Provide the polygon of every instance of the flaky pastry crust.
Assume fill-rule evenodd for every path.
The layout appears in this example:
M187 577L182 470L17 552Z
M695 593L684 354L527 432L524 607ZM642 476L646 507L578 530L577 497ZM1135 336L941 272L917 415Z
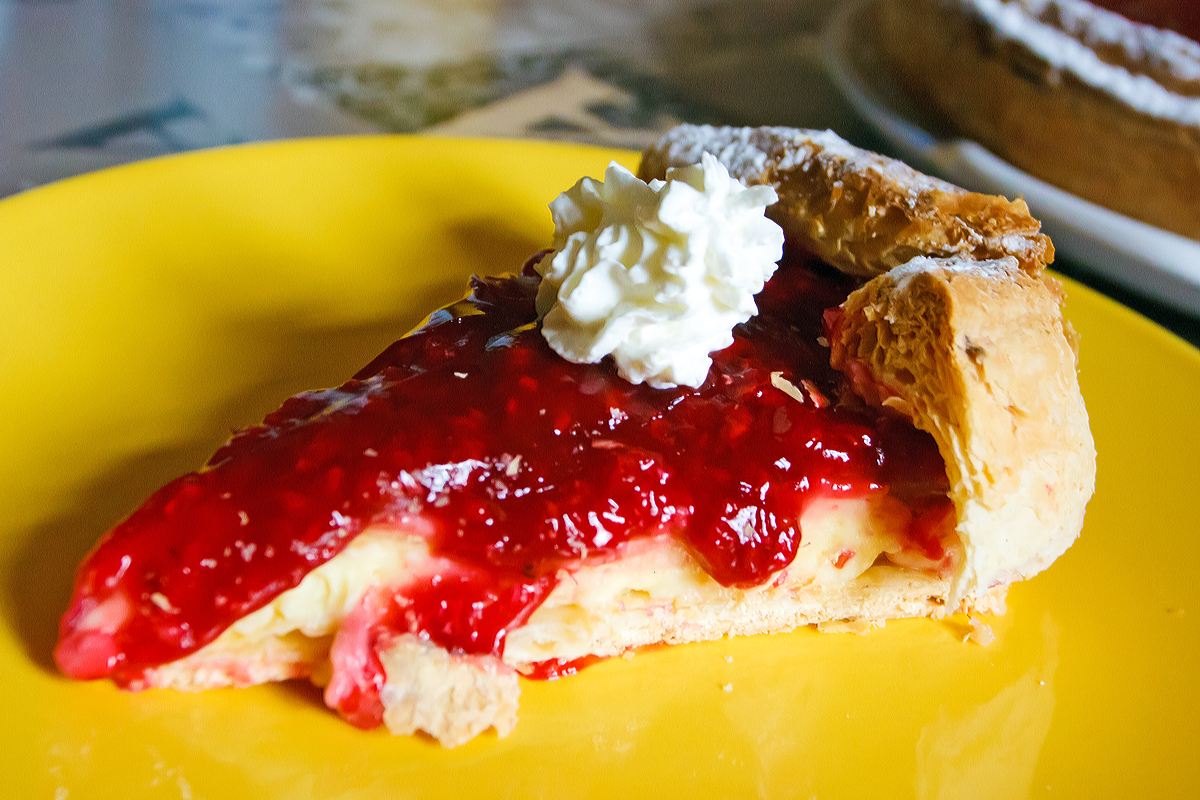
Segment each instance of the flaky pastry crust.
M1095 450L1076 376L1075 334L1061 314L1062 288L1053 278L1023 273L1015 259L975 262L920 257L869 282L847 298L831 344L833 366L849 373L860 395L905 414L936 439L947 468L966 557L952 588L951 599L1031 576L1050 564L1069 547L1081 530L1085 507L1094 489Z
M777 128L738 128L682 125L669 132L645 152L637 175L644 180L663 179L668 168L699 162L702 151L715 155L733 175L748 185L763 184L774 186L781 198L766 213L783 228L789 243L800 246L844 272L869 278L921 255L979 260L1013 256L1026 271L1037 272L1053 259L1054 249L1023 201L973 193L914 170L903 163L850 145L832 132Z
M831 347L833 366L849 373L859 394L869 401L892 406L933 436L946 463L967 559L954 582L950 601L1035 574L1062 554L1080 532L1085 506L1094 489L1095 451L1076 375L1075 334L1062 316L1062 286L1041 272L1054 250L1023 203L975 194L927 177L895 161L854 148L833 134L776 128L747 129L680 126L647 151L639 174L644 178L663 177L666 170L710 151L745 181L773 184L781 198L772 211L790 237L846 273L877 276L846 299Z

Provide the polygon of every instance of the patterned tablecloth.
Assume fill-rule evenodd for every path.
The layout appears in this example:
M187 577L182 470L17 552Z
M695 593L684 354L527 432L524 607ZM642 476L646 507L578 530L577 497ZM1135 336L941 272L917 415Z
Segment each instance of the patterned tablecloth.
M678 121L831 128L856 144L886 152L887 147L841 98L821 59L821 32L839 0L56 0L0 0L0 196L81 172L164 154L241 142L302 136L390 131L566 140L640 149ZM1134 294L1061 257L1054 266L1106 292L1199 344L1200 319Z
M713 3L709 0L293 0L62 0L52 3L0 0L0 195L104 166L166 153L246 141L310 135L383 131L542 138L641 148L679 120L833 128L852 138L870 138L820 67L819 30L834 0Z

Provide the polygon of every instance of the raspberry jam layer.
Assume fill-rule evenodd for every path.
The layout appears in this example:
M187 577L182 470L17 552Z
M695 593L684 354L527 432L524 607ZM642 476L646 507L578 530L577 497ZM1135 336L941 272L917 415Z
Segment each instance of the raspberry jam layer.
M459 652L503 654L504 633L525 619L553 587L560 571L590 560L613 558L630 538L667 533L682 540L709 574L725 586L758 586L792 561L802 538L796 520L814 497L891 494L913 509L913 545L936 558L939 544L924 532L948 509L945 469L932 439L903 419L868 407L849 392L845 378L829 366L821 313L845 300L853 281L791 256L758 297L760 314L735 330L735 344L715 354L709 378L699 389L656 390L621 380L611 366L568 363L549 350L537 327L534 303L538 278L529 267L517 277L475 279L471 298L434 314L421 330L395 343L342 387L295 395L262 423L237 433L201 470L166 485L100 541L80 568L72 603L63 620L56 658L63 671L76 678L107 677L136 688L147 669L181 658L212 641L229 625L296 585L370 524L406 525L419 517L433 554L461 566L459 575L421 585L378 605L375 622L393 632L411 632ZM369 668L361 678L363 687L381 678Z

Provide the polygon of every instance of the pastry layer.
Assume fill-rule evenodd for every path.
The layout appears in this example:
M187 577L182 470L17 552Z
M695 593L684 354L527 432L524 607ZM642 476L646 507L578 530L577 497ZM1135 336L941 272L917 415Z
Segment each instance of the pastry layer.
M946 578L925 580L926 574L949 573L961 555L954 546L941 562L932 562L917 553L904 553L902 538L907 513L887 497L869 500L828 499L811 503L800 521L804 539L796 559L767 585L748 589L724 587L708 575L675 538L665 535L630 542L618 559L562 571L559 583L523 626L507 633L504 662L527 673L539 662L619 655L630 648L792 628L799 624L840 619L884 619L897 616L864 597L828 609L768 610L763 601L803 589L836 594L886 556L911 566L921 591L945 594ZM201 689L304 677L325 683L331 639L369 590L380 585L402 591L418 577L455 569L451 562L431 556L425 538L402 529L377 524L359 535L345 550L259 610L239 620L209 645L189 656L148 672L146 685ZM920 597L922 615L944 609L944 602ZM771 627L761 627L759 620L775 620Z
M1052 277L1025 274L1014 259L973 262L920 258L868 282L845 301L831 341L833 365L851 375L859 394L911 417L917 427L934 436L946 465L966 559L955 579L952 598L1031 576L1045 568L1068 548L1081 530L1085 507L1095 488L1095 449L1076 375L1075 333L1062 316L1062 288Z
M727 636L786 631L804 625L846 620L871 625L895 618L966 613L1004 613L1004 586L948 604L950 581L945 576L962 554L948 541L946 557L937 564L903 548L902 536L907 513L888 497L865 500L828 499L810 504L800 522L805 540L796 560L766 585L749 589L724 587L708 576L677 540L667 535L631 542L613 562L584 565L567 574L525 624L508 633L503 658L454 654L410 634L389 638L375 647L388 677L381 693L385 722L395 734L422 730L452 747L493 726L502 736L516 723L517 674L534 672L542 663L564 663L592 657L612 657L643 646L713 640ZM260 610L244 618L199 652L146 673L145 685L194 690L303 677L324 686L331 677L331 649L341 627L370 591L383 585L400 591L417 576L454 567L430 555L424 537L395 528L377 525L359 535L345 550Z
M670 131L645 152L638 174L644 180L664 178L667 169L697 162L704 151L715 155L733 175L748 184L766 184L775 187L780 199L766 213L784 228L788 241L799 245L846 274L873 276L920 256L957 257L975 260L1013 256L1028 271L1038 271L1053 259L1053 244L1040 230L1040 223L1029 215L1025 201L973 193L921 173L895 160L854 147L833 133L785 128L717 128L684 124Z

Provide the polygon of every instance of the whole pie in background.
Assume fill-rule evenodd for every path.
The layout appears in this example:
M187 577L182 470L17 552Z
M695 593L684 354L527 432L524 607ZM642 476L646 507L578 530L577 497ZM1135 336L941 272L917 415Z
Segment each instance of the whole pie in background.
M1022 170L1079 196L1165 230L1200 240L1200 42L1200 6L1193 3L1149 0L884 0L877 6L880 44L904 88L927 110Z

